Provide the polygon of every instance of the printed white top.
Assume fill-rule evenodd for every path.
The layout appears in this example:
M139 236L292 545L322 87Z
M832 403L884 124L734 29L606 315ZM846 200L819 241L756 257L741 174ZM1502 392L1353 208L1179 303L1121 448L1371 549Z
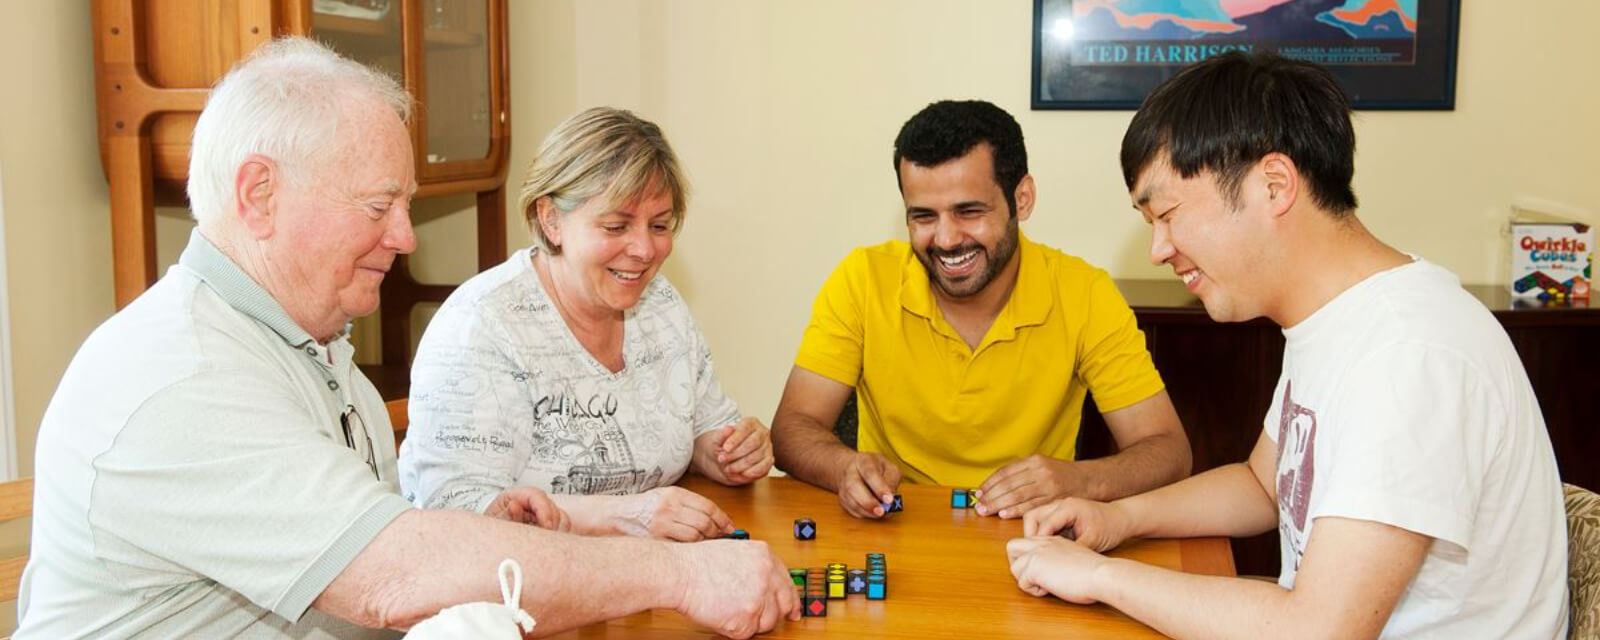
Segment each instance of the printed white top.
M413 364L409 430L400 452L401 489L406 498L421 507L484 510L499 492L511 486L533 486L555 494L628 494L672 484L687 470L695 437L740 419L739 409L724 393L713 371L709 349L677 290L658 272L636 305L624 314L624 369L613 374L579 344L540 282L532 261L534 249L523 249L503 263L468 280L451 295L428 326Z

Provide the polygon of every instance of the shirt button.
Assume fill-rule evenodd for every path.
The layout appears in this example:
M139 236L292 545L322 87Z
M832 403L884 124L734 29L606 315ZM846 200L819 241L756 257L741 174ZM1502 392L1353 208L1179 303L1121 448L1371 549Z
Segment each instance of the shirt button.
M339 386L337 382L332 380L327 381L327 385L329 389L334 391L338 390Z
M309 347L306 348L306 352L310 355L314 357L318 355L318 353L315 347Z

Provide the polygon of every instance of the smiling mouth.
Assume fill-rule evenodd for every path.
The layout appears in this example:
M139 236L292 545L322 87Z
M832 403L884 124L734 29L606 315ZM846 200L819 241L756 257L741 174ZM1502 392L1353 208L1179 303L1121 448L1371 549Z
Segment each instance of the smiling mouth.
M611 274L618 279L628 282L632 282L641 279L645 272L643 271L622 271L614 269L607 269Z
M974 248L966 252L953 255L939 255L936 258L940 264L948 269L960 269L975 261L979 253L978 249Z

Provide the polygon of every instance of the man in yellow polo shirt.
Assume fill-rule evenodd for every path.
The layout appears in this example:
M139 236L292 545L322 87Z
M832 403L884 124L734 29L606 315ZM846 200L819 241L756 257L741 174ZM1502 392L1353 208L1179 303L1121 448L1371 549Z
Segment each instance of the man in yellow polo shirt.
M1014 519L1036 505L1069 495L1109 501L1185 478L1192 462L1188 442L1130 310L1106 273L1080 259L1026 239L1017 224L1030 216L1036 196L1020 128L1008 113L985 101L944 101L929 105L905 124L895 142L895 163L910 239L857 249L844 260L822 288L771 427L777 465L793 476L838 493L844 510L858 517L881 517L900 480L979 488L978 513ZM1075 446L1086 393L1092 392L1118 446L1119 453L1099 460L1075 461ZM859 398L859 452L839 442L831 428L852 392Z

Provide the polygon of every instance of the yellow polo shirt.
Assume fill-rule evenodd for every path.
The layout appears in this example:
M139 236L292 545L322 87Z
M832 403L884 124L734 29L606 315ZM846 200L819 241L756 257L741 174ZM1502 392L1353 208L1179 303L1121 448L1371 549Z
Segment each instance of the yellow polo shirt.
M1003 465L1035 453L1072 460L1086 392L1092 391L1102 413L1117 410L1149 398L1164 388L1133 314L1107 273L1080 259L1023 238L1019 239L1020 264L1016 288L975 351L946 322L934 298L927 274L906 241L894 241L853 251L834 271L818 295L796 359L798 366L856 388L859 413L858 448L882 454L897 463L911 482L975 487Z

